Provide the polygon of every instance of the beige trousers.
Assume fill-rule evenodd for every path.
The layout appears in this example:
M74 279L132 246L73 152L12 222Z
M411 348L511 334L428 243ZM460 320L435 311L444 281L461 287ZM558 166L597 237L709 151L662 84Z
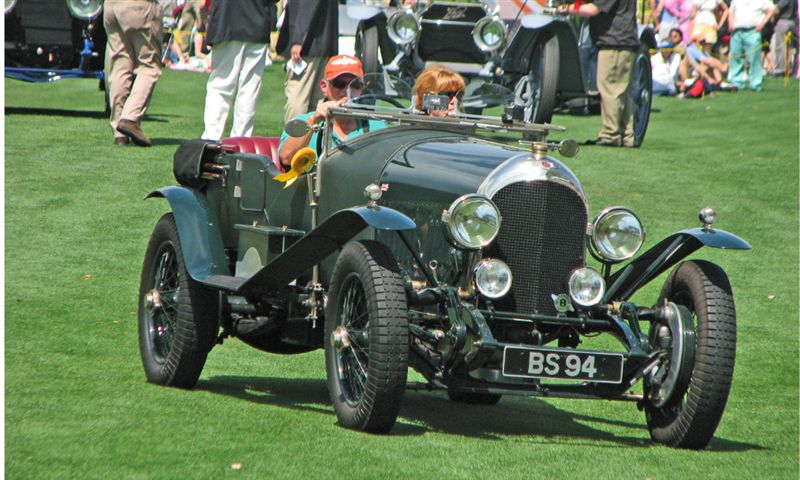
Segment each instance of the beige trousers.
M316 106L324 97L319 86L324 77L324 69L327 62L327 57L303 57L303 59L308 65L305 71L299 76L294 74L288 67L285 78L285 94L286 100L284 108L284 123L288 122L296 116L310 111L316 109Z
M597 84L601 99L601 111L602 127L597 140L625 146L633 146L634 142L633 131L633 114L634 104L631 92L635 60L637 53L631 50L601 49L598 54L597 75Z
M157 81L161 75L162 35L162 10L154 1L140 0L106 0L104 4L103 20L108 39L106 50L105 66L106 82L111 109L111 127L115 130L120 118L138 122L144 117Z

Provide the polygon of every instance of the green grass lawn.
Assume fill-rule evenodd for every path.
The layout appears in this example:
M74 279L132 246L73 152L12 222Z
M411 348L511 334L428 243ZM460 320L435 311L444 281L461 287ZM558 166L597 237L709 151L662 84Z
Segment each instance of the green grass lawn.
M673 231L698 226L697 211L708 204L719 211L718 227L735 233L754 245L750 252L703 249L693 256L720 263L729 273L737 302L739 330L736 372L728 407L711 445L704 451L679 451L651 443L642 413L631 403L506 397L494 408L453 405L442 393L408 392L392 435L364 435L338 427L326 388L323 354L319 351L297 356L269 355L231 339L211 352L197 389L185 391L146 384L138 353L136 319L139 272L150 230L168 206L161 200L142 200L151 190L172 183L172 155L179 142L201 134L205 75L166 71L158 86L143 130L154 139L153 148L114 147L95 82L82 79L35 85L5 80L5 473L7 478L462 478L725 479L798 478L798 83L768 79L762 93L721 94L701 100L656 99L644 148L623 150L588 147L567 162L581 180L590 201L590 216L610 205L631 206L645 222L648 248ZM283 99L281 71L274 67L266 75L255 131L260 135L276 135L281 127ZM581 141L596 136L600 117L557 116L553 122L567 126L569 135ZM644 289L635 300L650 305L658 294L663 277Z

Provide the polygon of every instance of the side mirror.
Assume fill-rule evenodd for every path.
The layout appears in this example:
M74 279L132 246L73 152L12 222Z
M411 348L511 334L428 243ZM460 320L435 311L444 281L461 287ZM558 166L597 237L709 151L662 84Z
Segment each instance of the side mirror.
M285 126L285 130L289 136L294 137L301 137L307 134L311 129L306 122L302 120L296 119L288 122Z
M579 144L573 139L566 139L559 142L558 149L559 153L565 157L572 157L576 156L580 149Z

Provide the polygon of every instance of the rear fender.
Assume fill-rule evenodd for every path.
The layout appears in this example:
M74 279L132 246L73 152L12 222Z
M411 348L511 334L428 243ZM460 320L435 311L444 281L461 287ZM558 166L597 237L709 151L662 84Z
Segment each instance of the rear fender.
M682 231L669 236L609 277L606 282L609 287L601 303L607 303L613 301L626 301L641 287L697 250L704 246L715 248L737 250L748 250L752 248L746 241L735 235L724 230L695 228Z
M305 235L273 260L248 278L224 276L210 278L204 283L246 294L255 294L283 287L312 268L368 227L378 230L399 231L416 229L416 224L410 218L396 210L386 207L373 208L365 207L356 207L339 211L332 215L316 228Z
M189 275L195 280L201 282L212 275L228 275L228 261L224 251L222 236L216 214L210 207L205 197L194 190L182 187L171 186L159 189L148 194L145 198L161 197L167 200L171 208L176 222L185 264Z

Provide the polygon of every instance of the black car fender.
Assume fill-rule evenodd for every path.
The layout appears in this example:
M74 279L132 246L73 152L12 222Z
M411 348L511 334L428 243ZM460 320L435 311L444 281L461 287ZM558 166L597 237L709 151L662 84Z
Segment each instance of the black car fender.
M558 91L571 96L585 94L585 87L583 83L583 75L576 35L573 29L567 22L555 20L540 28L534 29L522 27L517 31L506 50L503 66L505 71L526 74L531 67L530 62L534 47L539 42L545 42L552 36L557 37L559 45L559 72Z
M189 274L194 280L202 282L212 275L228 275L228 261L225 254L219 222L204 195L192 189L175 186L159 188L147 195L145 199L157 197L165 198L171 207L177 227L185 264Z
M417 229L415 222L399 211L386 207L369 207L363 206L340 210L328 218L316 228L307 233L274 259L248 278L234 277L226 274L209 276L203 283L218 288L222 288L244 294L255 294L283 287L338 250L368 226L377 230L400 231Z
M745 240L727 231L716 229L695 228L681 231L667 237L653 247L607 278L606 283L609 287L602 301L604 303L617 300L626 301L641 287L692 253L704 246L715 248L737 250L749 250L753 248Z

